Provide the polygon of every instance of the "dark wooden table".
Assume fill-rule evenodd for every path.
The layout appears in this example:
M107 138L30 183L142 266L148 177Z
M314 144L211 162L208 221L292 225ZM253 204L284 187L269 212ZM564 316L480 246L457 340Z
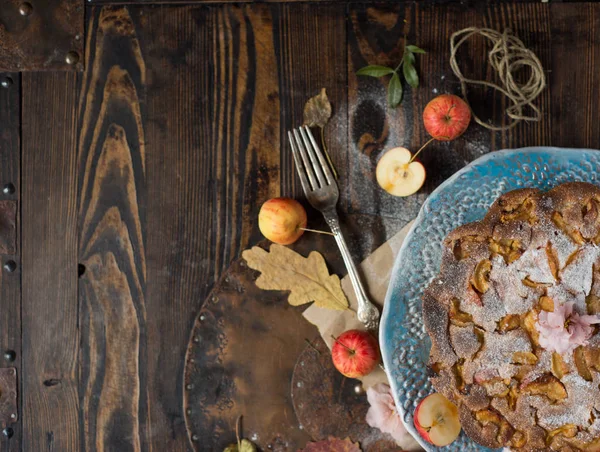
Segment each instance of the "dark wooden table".
M361 258L414 217L429 192L466 163L495 149L539 145L598 148L600 144L600 4L466 2L369 4L348 2L278 3L131 2L127 5L107 5L105 0L86 1L81 71L8 73L13 83L0 88L0 185L11 184L0 197L17 204L17 249L1 261L15 260L16 271L3 270L0 288L0 348L14 351L17 359L2 364L18 368L19 416L11 439L1 439L2 451L183 451L189 448L182 412L182 381L184 354L193 320L214 283L241 251L261 239L255 220L261 203L274 196L302 197L286 139L286 131L302 122L303 103L325 86L335 110L326 132L332 157L340 176L342 213L370 217L387 232L373 240L365 229L366 245L355 252ZM539 124L522 124L507 133L493 133L473 124L462 138L448 144L434 143L421 155L429 177L421 192L404 200L386 195L374 182L374 165L384 149L400 144L415 149L428 139L419 116L425 104L439 92L459 93L459 86L449 66L449 37L453 31L470 26L509 27L539 56L547 72L548 86L536 103L545 111ZM397 64L405 37L429 52L418 59L421 87L407 90L401 107L392 111L385 106L385 83L354 75L357 69L369 63ZM460 59L466 73L483 78L490 76L482 41L473 41ZM502 96L492 92L471 92L474 109L501 123Z

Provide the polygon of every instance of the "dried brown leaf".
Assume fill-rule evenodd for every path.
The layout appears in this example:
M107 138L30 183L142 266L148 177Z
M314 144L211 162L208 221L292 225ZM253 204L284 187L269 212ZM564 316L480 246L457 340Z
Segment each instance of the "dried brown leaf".
M361 449L358 443L354 443L348 438L342 440L342 439L330 437L328 439L323 441L315 442L308 443L304 449L298 452L361 452Z
M326 93L326 89L322 88L320 93L307 101L304 108L304 121L303 125L310 127L318 127L322 128L327 124L332 112L331 104Z
M323 255L315 251L311 252L307 258L282 245L272 244L269 252L257 246L243 252L242 256L250 268L262 272L256 281L257 287L267 290L290 290L288 301L291 305L296 306L314 301L317 306L337 310L344 310L348 308L348 301L341 288L339 276L329 274Z

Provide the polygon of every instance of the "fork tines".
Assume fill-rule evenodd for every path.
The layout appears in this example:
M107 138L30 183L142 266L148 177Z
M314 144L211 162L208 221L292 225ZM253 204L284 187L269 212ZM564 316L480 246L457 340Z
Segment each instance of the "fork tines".
M304 126L288 132L288 135L296 166L304 191L309 192L331 185L335 180L328 164L313 135L308 127Z

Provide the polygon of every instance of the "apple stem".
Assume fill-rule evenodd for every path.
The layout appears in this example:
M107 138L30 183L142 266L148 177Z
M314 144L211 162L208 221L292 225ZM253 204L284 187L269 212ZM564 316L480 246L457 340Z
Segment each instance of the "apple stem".
M317 230L306 228L297 228L300 230L322 234L331 235L331 236L335 236L335 234L330 232L325 231Z
M356 353L355 352L355 350L353 350L344 344L340 341L335 336L331 335L335 342L342 346L352 354Z
M240 427L242 415L239 415L236 421L236 437L238 446L238 450L242 449L241 448L240 431Z
M432 138L426 142L411 158L409 162L409 164L412 163L422 150L426 147L433 141L436 139L434 138Z

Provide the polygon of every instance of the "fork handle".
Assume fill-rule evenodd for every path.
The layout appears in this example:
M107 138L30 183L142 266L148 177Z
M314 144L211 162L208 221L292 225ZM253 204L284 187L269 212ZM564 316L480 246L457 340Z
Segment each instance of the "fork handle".
M378 325L379 313L378 309L369 301L348 247L341 230L337 213L333 212L324 212L324 217L332 232L339 248L350 278L358 303L357 318L369 329L376 329Z

